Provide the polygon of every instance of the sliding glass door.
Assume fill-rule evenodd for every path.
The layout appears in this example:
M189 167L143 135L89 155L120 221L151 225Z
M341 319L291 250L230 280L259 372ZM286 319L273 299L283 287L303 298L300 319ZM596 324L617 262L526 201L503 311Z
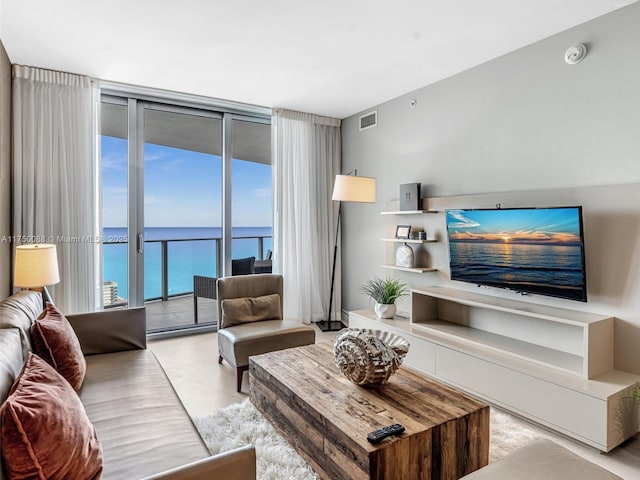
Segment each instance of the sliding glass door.
M129 241L128 224L128 180L129 160L128 106L125 99L111 98L103 98L101 106L101 142L101 183L103 240L102 249L103 283L103 304L105 308L127 306L129 302L128 282L129 278L128 245Z
M204 301L196 319L193 300L194 276L213 278L232 274L232 257L254 256L260 272L271 266L266 257L272 245L271 216L270 124L268 119L250 119L234 114L127 98L104 96L102 103L102 187L104 238L103 253L104 307L147 305L149 332L216 323L216 303Z
M222 120L220 114L143 102L139 107L143 118L144 264L144 302L155 301L169 302L161 307L156 303L149 307L149 330L181 328L195 324L193 305L190 300L177 298L193 293L194 275L216 278L220 270L222 215ZM214 322L213 304L203 303L198 320L200 325Z
M231 254L233 260L254 258L254 273L271 273L272 229L272 171L270 145L270 124L251 122L234 118L231 123L233 131L233 148L231 164L231 182L232 230L233 236Z

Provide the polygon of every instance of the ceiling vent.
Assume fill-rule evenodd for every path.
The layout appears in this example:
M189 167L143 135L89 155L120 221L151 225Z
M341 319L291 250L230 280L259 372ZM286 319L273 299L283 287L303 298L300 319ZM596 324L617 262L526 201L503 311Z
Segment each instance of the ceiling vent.
M377 110L376 110L359 117L359 130L362 131L367 129L372 128L377 126Z

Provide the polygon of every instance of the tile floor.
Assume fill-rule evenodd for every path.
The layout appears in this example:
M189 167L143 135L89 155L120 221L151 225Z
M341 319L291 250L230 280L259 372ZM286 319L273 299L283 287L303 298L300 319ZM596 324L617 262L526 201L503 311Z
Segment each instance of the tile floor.
M248 397L249 387L248 372L244 374L242 392L236 392L236 370L224 361L222 365L218 365L217 334L213 332L186 336L162 339L150 339L148 346L159 359L188 412L192 416L206 415L234 403L239 402ZM333 341L337 332L322 332L316 330L316 342Z

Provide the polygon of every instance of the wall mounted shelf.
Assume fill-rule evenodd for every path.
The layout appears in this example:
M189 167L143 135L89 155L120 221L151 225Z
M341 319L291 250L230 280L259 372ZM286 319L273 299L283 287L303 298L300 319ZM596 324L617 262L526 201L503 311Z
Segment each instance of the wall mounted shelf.
M417 255L415 263L426 265L429 261L425 259L426 255L419 246L432 243L439 243L437 237L432 234L432 238L422 240L415 238L406 239L391 237L384 237L380 239L381 241L396 244L407 244L414 245L415 255ZM396 247L392 247L386 249L387 261L391 260L393 263L383 264L382 267L386 269L418 273L435 272L437 268L425 267L405 267L394 265L397 263L405 263L403 262L394 262L397 252ZM381 211L380 215L412 215L435 214L440 213L435 210L391 210L389 211ZM387 236L392 232L391 228L390 219L387 222ZM418 222L417 230L423 231L423 222ZM396 254L390 255L394 249ZM405 223L409 223L410 219L407 218L407 222L403 221Z
M424 267L425 268L417 267L410 268L408 267L404 267L393 265L388 264L384 264L380 266L383 268L394 270L404 271L416 273L424 273L437 271L438 270L434 268Z
M389 238L381 238L381 241L389 242L402 243L411 243L418 244L431 243L435 243L439 241L435 239L418 240L420 239L409 239Z
M438 211L432 210L413 210L409 211L383 211L379 213L382 215L406 215L427 214L432 214L439 213Z

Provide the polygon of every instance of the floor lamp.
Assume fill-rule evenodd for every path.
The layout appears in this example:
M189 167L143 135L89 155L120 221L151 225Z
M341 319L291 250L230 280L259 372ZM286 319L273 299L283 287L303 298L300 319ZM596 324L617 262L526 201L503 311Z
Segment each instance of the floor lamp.
M334 292L335 274L341 214L341 206L343 202L376 203L376 198L375 194L376 182L375 178L357 176L357 171L353 170L353 175L349 174L343 175L336 175L333 192L332 200L340 202L339 204L333 260L328 316L326 320L317 322L318 328L322 331L336 331L341 330L344 326L341 320L332 320L333 292Z
M13 286L20 288L27 288L42 292L43 302L43 306L46 307L46 301L53 302L45 286L56 284L60 282L58 267L57 254L55 245L47 244L29 244L27 245L21 245L16 247L14 270L14 279Z

